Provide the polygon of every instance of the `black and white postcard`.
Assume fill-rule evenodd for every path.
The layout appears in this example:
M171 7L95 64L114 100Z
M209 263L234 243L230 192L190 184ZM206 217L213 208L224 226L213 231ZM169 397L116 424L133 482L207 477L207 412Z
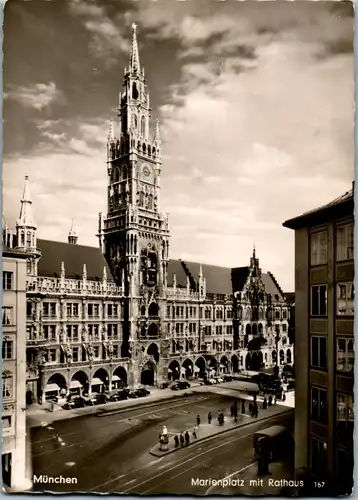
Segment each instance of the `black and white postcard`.
M354 367L354 12L352 2L325 1L107 0L9 0L4 7L3 77L2 352L2 475L4 491L141 495L244 496L350 496L353 487Z

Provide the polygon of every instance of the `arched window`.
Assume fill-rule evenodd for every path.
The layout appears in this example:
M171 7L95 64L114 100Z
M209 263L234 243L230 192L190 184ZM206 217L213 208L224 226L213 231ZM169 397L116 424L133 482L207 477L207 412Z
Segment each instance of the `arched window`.
M156 317L157 317L159 313L159 309L157 304L154 302L150 304L148 312L149 316Z
M32 241L31 233L29 230L27 233L27 247L31 247Z
M141 118L141 135L144 139L145 137L145 118L143 115Z
M146 309L144 305L141 307L141 315L144 316L145 314Z
M119 168L116 168L114 171L114 173L113 178L114 182L119 182L120 177L120 173Z
M139 206L144 206L144 193L142 190L139 194Z
M25 236L24 232L21 232L21 246L25 246Z
M138 100L138 90L136 84L137 83L133 83L132 88L132 98L136 100L137 98Z
M148 209L151 210L153 209L153 195L150 194L148 198Z

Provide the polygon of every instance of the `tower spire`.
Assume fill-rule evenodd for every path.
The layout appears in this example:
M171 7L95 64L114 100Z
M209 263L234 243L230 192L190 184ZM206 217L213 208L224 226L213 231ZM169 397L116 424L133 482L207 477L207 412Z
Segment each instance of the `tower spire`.
M136 34L136 30L137 26L134 22L132 25L132 44L130 58L130 66L129 71L132 72L140 72L140 68L139 57L137 39Z
M31 197L28 182L28 175L25 175L25 182L23 194L21 201L20 217L17 221L17 226L24 226L36 229L36 225L33 214Z

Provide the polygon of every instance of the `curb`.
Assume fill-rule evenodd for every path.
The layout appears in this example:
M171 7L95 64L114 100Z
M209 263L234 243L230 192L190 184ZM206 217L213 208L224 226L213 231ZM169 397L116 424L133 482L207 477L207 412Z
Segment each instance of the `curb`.
M154 447L148 452L152 455L160 458L170 454L178 451L189 446L204 442L216 437L219 435L240 429L247 426L258 422L265 421L269 419L295 410L292 408L277 413L276 414L261 418L252 422L248 422L241 425L237 427L234 427L230 429L225 429L215 434L199 439L194 440L196 441L190 441L187 445L170 450L163 454L160 454L154 451Z

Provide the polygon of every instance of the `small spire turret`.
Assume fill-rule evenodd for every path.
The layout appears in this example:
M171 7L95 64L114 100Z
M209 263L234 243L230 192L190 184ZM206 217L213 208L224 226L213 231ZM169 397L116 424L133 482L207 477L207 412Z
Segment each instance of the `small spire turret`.
M74 229L74 219L72 219L71 224L70 230L68 236L68 243L71 244L77 244L78 238L78 237Z
M160 129L160 123L158 118L157 117L155 131L154 135L153 142L156 146L156 147L160 147L161 146Z

